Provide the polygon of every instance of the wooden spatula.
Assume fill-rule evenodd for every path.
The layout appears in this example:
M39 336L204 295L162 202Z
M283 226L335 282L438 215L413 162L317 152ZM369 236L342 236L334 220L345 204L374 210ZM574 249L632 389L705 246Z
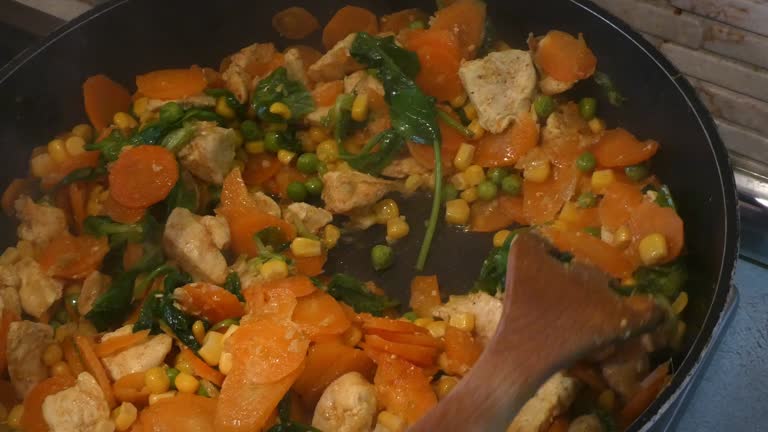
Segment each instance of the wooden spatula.
M662 320L663 313L651 297L619 297L609 286L609 278L599 270L585 265L573 263L566 266L549 253L551 247L534 234L519 234L511 246L508 262L503 314L495 334L474 366L453 391L423 418L411 427L408 431L503 431L523 405L549 376L592 351L650 329Z

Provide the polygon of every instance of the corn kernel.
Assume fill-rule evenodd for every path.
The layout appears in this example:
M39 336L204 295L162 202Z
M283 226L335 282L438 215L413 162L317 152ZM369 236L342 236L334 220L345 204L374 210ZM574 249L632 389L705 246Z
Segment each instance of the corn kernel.
M457 109L462 107L466 104L468 97L467 93L462 92L461 94L457 96L450 100L450 104L452 107Z
M43 153L33 157L30 161L30 170L32 174L36 177L43 177L52 171L55 165L55 163L51 156L47 153Z
M47 146L48 153L54 162L58 164L62 163L69 159L70 155L67 153L64 140L60 139L54 139L49 142Z
M282 117L283 119L288 120L292 117L292 113L290 107L284 103L280 102L276 102L271 105L269 109L270 113L278 115Z
M444 371L450 369L451 365L446 353L442 352L438 357L437 362L438 368L444 370Z
M220 357L218 367L220 372L226 375L230 372L233 364L232 354L228 352L223 352Z
M133 111L136 115L140 117L144 115L147 111L149 101L149 97L142 97L135 100L133 104Z
M468 169L472 163L474 157L475 151L475 146L466 143L462 143L457 151L456 155L453 161L454 167L460 171L463 171Z
M322 255L322 243L318 240L301 237L296 237L291 243L290 248L292 253L297 257L316 257Z
M184 372L182 372L177 375L175 379L175 383L176 387L180 393L195 393L199 386L199 381L193 376ZM218 358L217 363L218 365Z
M677 315L680 315L686 307L688 303L689 298L687 293L683 290L678 296L671 306L672 311Z
M324 129L318 126L314 126L309 129L309 137L314 143L318 144L328 139L328 135Z
M59 376L72 375L72 372L67 362L61 360L54 364L50 368L50 372L52 376Z
M485 129L480 125L478 120L472 120L468 126L467 125L467 129L471 132L472 132L472 139L476 139L475 140L479 139L483 137L485 133Z
M332 139L327 139L329 140L322 141L318 146L316 150L317 155L319 160L326 163L334 162L338 159L339 153L338 146L336 141Z
M145 385L152 395L167 392L170 386L170 380L165 371L162 367L155 367L148 369L145 373Z
M249 141L245 143L245 149L248 154L259 154L265 152L265 146L264 141L260 140L253 141Z
M6 421L6 425L13 429L19 429L21 426L21 419L23 415L24 409L23 404L17 404L12 408L8 414Z
M400 216L398 204L394 200L390 199L383 199L374 205L373 210L377 220L377 223L381 224L385 224L389 219L396 218Z
M336 246L341 235L339 228L331 224L327 224L323 229L323 235L322 242L326 249L331 249Z
M389 242L395 241L403 238L407 236L410 230L409 225L404 218L401 217L392 218L386 221L386 240Z
M121 129L135 129L138 125L137 121L130 114L123 112L117 112L113 117L113 121L114 125Z
M288 150L283 149L279 149L277 153L277 157L280 162L285 165L290 165L293 160L296 156L296 153Z
M529 181L539 183L546 181L550 177L551 169L551 163L547 160L543 160L541 161L537 161L531 164L524 169L523 174L524 178Z
M115 425L117 431L127 431L137 419L137 409L131 402L124 402L112 411L112 419Z
M446 202L446 207L445 218L447 223L457 225L464 225L468 222L470 214L470 209L468 203L462 199L457 199Z
M180 371L192 374L194 373L194 369L192 367L182 356L178 355L176 359L174 367Z
M86 145L86 141L82 137L74 135L66 139L65 143L65 148L68 154L71 156L77 155L82 153L85 151L84 146Z
M576 223L580 220L581 216L580 210L574 202L566 202L563 207L558 217L558 220L568 223Z
M591 179L591 187L595 193L602 193L605 189L607 187L615 181L615 174L613 170L609 169L604 169L602 170L598 170L593 172Z
M436 338L440 338L444 336L448 325L448 323L444 321L433 321L427 324L426 328L432 336Z
M478 197L477 189L476 187L472 187L465 190L460 193L460 198L465 200L466 202L471 204L472 203L476 201L477 201Z
M260 274L264 279L269 280L281 279L287 277L288 271L287 264L283 261L278 259L271 259L263 264L260 269Z
M459 380L457 378L447 375L443 375L437 382L435 386L435 390L437 397L441 400L447 396L455 387L458 383Z
M405 431L407 424L405 420L401 417L388 411L383 411L378 414L377 420L377 425L376 429L380 429L379 425L389 432L401 432Z
M595 134L596 134L600 133L604 131L606 127L605 122L601 119L596 117L590 120L589 119L588 125L591 131Z
M473 331L475 326L475 315L471 313L465 313L455 313L450 316L449 324L454 327L469 332Z
M352 105L351 114L352 119L358 122L362 122L366 120L368 116L369 106L368 98L367 94L358 94L355 98Z
M412 174L405 179L404 185L406 192L411 193L415 192L423 185L424 181L423 176L416 174Z
M149 399L149 405L152 405L163 399L176 397L175 396L177 392L175 391L167 391L167 392L156 394L150 394Z
M475 121L478 117L478 115L476 107L473 103L469 102L471 103L466 104L463 109L466 116L470 121Z
M426 328L434 321L432 318L419 318L414 321L415 325Z
M616 230L614 234L613 245L617 247L624 248L630 243L631 239L631 233L629 229L626 225L622 225Z
M485 180L485 173L483 168L478 165L470 165L464 172L467 182L470 187L476 186Z
M44 364L49 367L50 367L62 360L63 356L63 351L61 347L58 343L53 343L47 347L43 353L42 359Z
M667 257L668 253L668 247L666 239L661 233L654 233L644 237L640 242L638 246L638 249L642 262L647 265L652 265L657 263Z
M460 191L468 189L471 186L468 181L465 172L460 172L453 175L450 179L451 183L456 189Z
M353 325L346 330L342 335L342 340L346 345L351 346L355 346L361 341L362 337L362 332L359 327Z
M72 134L81 138L86 142L91 142L93 139L94 133L93 129L90 125L86 124L79 124L75 126L71 129Z
M215 112L222 117L226 119L232 119L236 117L236 113L229 105L225 97L223 95L217 99L215 107Z
M597 403L600 408L608 412L612 412L614 409L616 400L616 396L613 390L607 389L598 396Z
M198 343L202 343L205 337L205 333L206 333L205 327L202 321L201 320L197 320L193 323L192 330L193 336L194 336Z
M506 241L511 234L511 230L501 230L497 232L496 232L493 237L493 246L498 248L503 246Z

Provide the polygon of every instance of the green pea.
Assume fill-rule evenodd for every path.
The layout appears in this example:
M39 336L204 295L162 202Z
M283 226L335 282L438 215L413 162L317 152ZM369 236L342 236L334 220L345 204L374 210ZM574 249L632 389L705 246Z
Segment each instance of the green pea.
M303 182L294 181L287 186L287 192L288 198L295 202L302 202L306 200L308 192L306 187Z
M404 314L403 314L402 318L404 318L412 322L418 319L418 315L415 312L411 311L410 311Z
M583 172L587 172L592 171L595 167L597 163L595 156L591 152L586 152L582 153L576 160L576 165L579 170Z
M582 98L579 102L579 111L581 115L584 119L588 121L594 118L596 114L597 106L597 102L595 98L588 97L586 98Z
M448 183L443 186L442 194L442 198L444 202L453 200L458 198L459 194L458 190L457 190L453 184Z
M594 227L587 227L583 229L584 232L595 237L600 238L601 236L601 229L600 227L596 227L592 226Z
M410 29L422 29L426 28L425 23L422 21L418 20L410 23L409 26Z
M319 161L318 156L314 153L304 153L298 157L296 164L296 168L303 173L308 174L313 174L317 172Z
M536 113L539 118L545 119L554 111L555 107L555 103L552 97L545 95L538 95L534 101L534 108Z
M598 197L594 193L590 192L583 192L577 199L576 205L580 208L591 208L596 206L598 201Z
M642 164L625 167L625 174L632 180L636 182L640 182L646 178L650 175L650 171L646 164Z
M211 396L209 393L207 386L201 384L203 384L202 382L199 386L197 391L196 394L200 396L210 398Z
M276 152L280 150L281 138L280 133L272 131L267 133L266 134L264 140L265 150L272 152Z
M495 167L497 168L492 168L488 170L486 178L497 185L501 185L504 178L509 174L507 170L503 168Z
M174 102L169 102L163 105L162 105L159 111L159 120L164 123L173 123L177 121L182 118L184 114L184 110L178 103Z
M492 200L497 197L498 191L498 186L494 183L486 179L477 186L477 193L480 200L488 201Z
M317 177L313 177L308 179L304 184L307 191L309 195L314 196L320 196L322 192L323 188L323 183L321 179Z
M514 196L520 195L522 192L523 180L519 174L514 173L509 175L502 180L501 187L502 191L507 194Z
M259 125L254 121L248 119L243 121L240 125L240 129L243 136L247 141L257 140L263 138L263 131Z
M393 263L394 259L394 253L391 247L386 245L375 245L371 250L371 256L372 264L375 270L380 271L390 267Z
M166 373L170 381L170 385L171 387L175 387L175 381L176 377L180 374L180 370L179 370L175 368L168 368L167 370L166 368Z

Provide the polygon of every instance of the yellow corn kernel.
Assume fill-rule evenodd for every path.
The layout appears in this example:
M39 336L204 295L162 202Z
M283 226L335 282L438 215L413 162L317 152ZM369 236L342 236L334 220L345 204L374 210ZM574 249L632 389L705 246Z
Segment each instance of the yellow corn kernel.
M290 107L284 103L280 102L276 102L271 105L269 109L270 113L278 115L282 117L283 119L288 120L292 117L292 113Z
M55 165L54 161L48 153L43 153L33 157L30 161L30 170L32 174L36 177L43 177L52 171Z
M600 408L608 412L612 412L614 409L616 400L616 396L613 390L607 389L598 396L597 403Z
M462 107L466 104L468 97L467 93L462 92L459 96L457 96L450 100L450 104L453 108L457 108L457 109Z
M82 153L86 150L84 148L86 144L86 140L79 136L73 135L68 138L65 142L65 148L68 154L71 156L77 155Z
M137 409L131 402L124 402L112 411L112 419L115 425L117 431L127 431L137 419Z
M362 337L362 332L359 327L355 326L350 326L342 335L342 339L343 343L349 346L355 346L361 341Z
M450 316L449 324L454 327L469 332L473 331L475 326L475 315L471 313L463 313L455 313Z
M472 187L465 190L460 193L460 198L464 199L467 203L471 203L475 202L478 198L477 189L476 187Z
M277 157L280 162L285 165L290 165L290 164L296 156L296 153L288 150L283 149L279 149L277 153Z
M199 381L193 376L187 373L181 372L176 376L175 381L175 385L180 393L195 393L199 386ZM217 363L218 365L218 358Z
M310 140L317 144L321 143L329 138L327 133L322 127L314 126L309 129L309 136Z
M332 139L328 139L319 143L316 152L319 160L326 163L334 162L338 159L339 153L338 146L336 141Z
M471 186L468 181L465 172L460 172L451 176L450 180L452 184L456 189L460 191L468 189Z
M524 169L523 174L524 178L529 181L540 183L546 181L550 177L551 171L551 163L547 160L543 160L541 161L537 161L531 164Z
M449 369L451 365L448 358L446 353L442 352L438 357L437 362L438 368L443 370L447 370Z
M605 122L601 119L596 117L590 120L589 119L588 125L591 131L595 134L601 133L605 130L606 126Z
M605 189L607 187L615 181L615 172L611 169L605 169L599 170L593 172L591 179L591 187L595 193L601 194Z
M485 129L480 125L478 120L472 120L468 126L467 127L468 130L472 132L472 139L476 139L475 140L479 139L483 137L485 133Z
M466 225L469 219L470 209L468 204L464 199L457 199L446 202L446 207L445 218L447 223L457 225Z
M145 385L152 395L167 392L170 386L170 380L163 367L154 367L149 369L145 373Z
M386 239L389 243L403 238L407 236L410 230L409 225L403 217L390 218L386 223Z
M54 162L58 164L62 163L69 159L70 155L67 153L64 140L60 139L55 139L50 141L47 146L48 153Z
M383 199L374 205L373 210L377 220L377 223L381 224L385 224L389 219L396 218L400 216L398 204L394 200L390 199Z
M687 292L683 291L678 296L671 306L672 311L677 315L680 315L686 307L688 303L689 298Z
M52 376L59 376L72 375L72 372L67 362L63 361L59 361L50 367L50 372Z
M133 111L136 115L140 117L144 115L147 111L148 106L149 98L145 97L142 97L135 100L133 104Z
M222 96L217 99L215 107L215 112L225 119L232 119L236 117L235 111L229 106L225 97Z
M482 167L478 165L470 165L464 172L466 177L467 183L470 187L476 186L485 180L485 173Z
M470 121L475 121L478 117L478 115L476 107L473 103L469 102L471 103L466 104L463 109L466 116Z
M93 129L90 125L86 124L79 124L74 126L71 131L73 135L77 136L81 138L86 142L91 142L93 139L94 133Z
M292 253L297 257L316 257L322 255L322 243L318 240L301 237L296 237L291 243L290 248Z
M271 259L263 264L260 269L260 274L264 279L269 280L281 279L287 277L288 271L287 264L283 261L278 259Z
M351 111L351 115L352 119L358 122L362 122L366 120L368 116L369 107L369 103L367 94L358 94L355 98L352 105Z
M444 336L448 325L448 323L444 321L433 321L427 324L426 328L432 336L436 338L440 338Z
M443 375L437 382L435 386L435 390L437 397L441 400L447 396L455 387L458 383L459 380L457 378L447 375Z
M180 371L192 374L194 373L194 369L188 363L188 362L179 355L176 358L176 359L174 367Z
M631 239L631 233L629 229L626 225L622 225L616 230L614 234L613 245L621 248L626 247L630 243Z
M668 247L666 239L663 234L658 233L654 233L644 237L640 242L638 246L638 249L642 262L647 265L652 265L657 263L667 257L668 253Z
M406 428L407 424L405 420L401 417L395 414L388 411L383 411L378 414L377 420L377 429L381 429L378 426L380 426L389 432L403 432Z
M502 247L507 240L510 235L511 235L511 231L509 230L501 230L497 232L496 232L493 237L493 246L499 248L497 247Z
M229 326L227 330L223 335L222 340L222 344L233 334L239 329L239 325L235 324Z
M218 367L220 372L226 375L231 371L233 361L232 358L232 354L228 352L223 352L220 357Z
M434 320L431 318L419 318L414 321L414 324L420 327L427 328Z
M405 179L404 185L406 192L411 193L415 192L423 185L424 181L423 176L416 174L412 174Z
M175 397L175 396L177 392L175 391L167 391L167 392L156 394L150 394L149 399L149 405L152 405L163 399Z
M472 163L474 157L475 151L475 146L466 143L462 143L459 148L453 161L454 167L460 171L463 171L468 169Z
M135 129L138 125L137 121L130 114L123 112L117 112L113 117L113 121L114 125L121 129Z
M13 429L19 429L21 426L21 419L23 415L24 409L23 404L17 404L12 408L8 414L6 421L6 425Z
M260 140L253 141L249 141L245 143L245 149L248 154L259 154L265 152L265 146L264 141Z
M192 330L193 335L197 341L198 343L202 343L205 337L205 333L206 333L205 327L202 321L198 320L193 323Z
M63 351L61 347L58 343L53 343L47 347L43 353L42 358L43 362L46 366L50 367L62 360L63 356Z
M327 224L323 229L323 234L322 243L327 249L331 249L335 247L341 235L339 228L331 224Z

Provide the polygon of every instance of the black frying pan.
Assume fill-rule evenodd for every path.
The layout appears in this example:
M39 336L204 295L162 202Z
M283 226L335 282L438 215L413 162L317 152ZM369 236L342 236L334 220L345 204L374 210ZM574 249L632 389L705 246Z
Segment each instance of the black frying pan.
M689 283L690 302L685 317L690 329L684 347L674 360L677 372L671 384L629 430L648 430L682 392L708 350L730 294L738 241L737 196L728 158L713 121L681 74L635 31L586 0L488 1L488 11L503 38L514 47L523 47L528 33L541 34L554 27L572 33L582 32L598 58L598 68L611 76L629 100L622 109L611 108L605 99L600 99L600 113L610 125L621 125L642 138L656 138L663 146L654 160L654 170L670 186L684 220L691 277ZM369 8L380 15L410 7L433 11L433 1L401 0L294 0L290 1L230 0L116 0L92 11L59 30L0 70L0 153L0 186L5 187L13 177L25 176L30 150L47 142L55 134L85 120L80 84L89 76L102 72L133 89L134 75L155 69L196 64L217 67L222 57L251 43L273 41L285 48L289 43L275 33L270 23L274 13L290 5L305 6L324 23L343 5L354 4ZM413 233L396 248L397 265L380 275L372 272L368 255L370 245L384 237L377 229L347 241L347 247L335 249L331 271L346 270L377 281L405 303L423 227L417 221L427 219L428 201L411 201L405 210ZM441 289L446 293L466 292L491 244L488 236L463 234L442 226L424 274L440 274ZM6 246L15 240L13 225L9 219L0 226L0 235ZM574 97L600 94L591 83L582 83L572 91ZM310 42L319 43L318 32Z

